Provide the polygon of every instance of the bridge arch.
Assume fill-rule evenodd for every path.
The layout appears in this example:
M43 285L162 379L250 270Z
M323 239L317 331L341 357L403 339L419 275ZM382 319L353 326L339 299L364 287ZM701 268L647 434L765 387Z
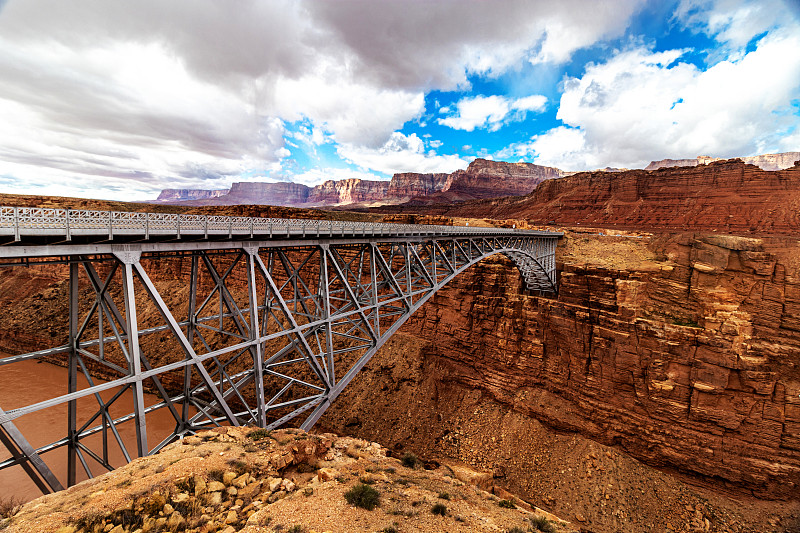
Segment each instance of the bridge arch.
M91 450L87 438L102 433L104 442L116 442L126 458L154 453L173 440L221 424L251 424L272 429L296 420L301 428L310 429L375 353L420 306L457 275L491 255L502 254L514 261L530 291L556 292L554 252L559 234L495 229L255 219L222 220L226 217L156 220L134 213L129 220L111 213L105 218L92 211L82 226L81 214L67 213L65 219L32 213L34 230L26 240L27 227L18 217L12 222L15 241L0 249L6 267L34 262L63 264L69 279L68 337L62 345L0 358L0 380L3 368L22 360L58 358L69 370L69 392L9 411L0 410L0 439L12 455L0 468L21 464L44 492L75 483L79 466L91 477L90 462L110 470L107 450ZM61 404L69 406L63 439L34 449L13 420ZM175 418L175 431L156 445L148 441L147 415L160 409ZM61 484L41 458L41 453L64 446L68 451L67 483ZM98 406L88 422L78 424L75 402L95 399ZM132 448L119 437L117 426L133 424L136 435ZM126 398L132 399L133 411L119 417L109 414ZM177 277L166 285L161 279L167 261ZM96 385L91 378L98 369L110 380ZM156 393L160 401L146 406L144 392ZM111 401L100 397L102 391L113 391ZM78 385L77 373L82 373L88 385ZM3 211L0 207L0 240L3 234Z

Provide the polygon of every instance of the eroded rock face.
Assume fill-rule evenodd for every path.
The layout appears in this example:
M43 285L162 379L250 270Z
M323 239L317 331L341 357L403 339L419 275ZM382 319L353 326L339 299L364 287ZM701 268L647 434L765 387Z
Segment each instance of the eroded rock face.
M312 188L307 200L311 205L332 205L379 201L385 199L389 188L389 182L355 179L345 179L337 181L329 180Z
M800 152L784 152L786 153L766 154L755 156L750 156L741 158L745 163L757 166L763 170L772 171L786 169L792 167L795 161L800 160ZM656 170L660 168L679 166L694 166L707 164L717 161L721 161L721 159L707 156L699 156L694 159L665 159L657 161L652 161L644 170Z
M228 193L228 189L215 190L195 189L164 189L158 196L157 201L167 203L177 201L199 200L204 199L217 198Z
M433 409L444 413L463 402L447 394L487 396L512 411L543 422L556 429L575 432L605 444L612 445L649 464L674 469L765 498L793 498L800 484L800 277L798 271L800 248L795 241L683 235L656 242L663 261L633 271L567 264L560 270L560 294L556 300L522 294L520 279L511 266L499 260L483 264L453 281L414 315L401 331L426 343L426 356L435 358L425 378L436 380ZM394 395L385 406L376 397L359 407L361 420L390 420L384 431L396 433ZM419 438L437 442L433 448L446 451L449 431L430 420L430 436Z
M445 190L452 192L459 191L467 193L476 198L489 198L503 196L514 196L528 194L540 183L546 180L562 176L563 172L556 168L537 165L530 163L512 163L479 159L475 159L465 171L457 171L450 175L449 183Z
M555 223L560 225L609 226L671 230L693 230L766 234L796 234L800 227L797 211L800 200L800 166L778 171L766 171L738 160L729 160L693 167L672 167L654 171L636 170L619 173L591 172L543 182L531 195L492 204L478 204L444 212L450 216L487 216L495 218L524 218L533 223Z
M222 203L231 204L264 204L284 206L301 205L307 201L310 190L306 185L289 182L266 183L260 182L240 182L234 183L229 193L219 199Z
M393 175L388 191L388 195L392 198L401 199L409 199L416 196L427 196L444 190L448 182L449 174L443 173L398 173Z

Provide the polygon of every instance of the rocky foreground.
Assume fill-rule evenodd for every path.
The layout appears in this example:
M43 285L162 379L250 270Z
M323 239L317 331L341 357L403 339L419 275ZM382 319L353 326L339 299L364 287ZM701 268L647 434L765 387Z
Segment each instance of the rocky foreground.
M21 507L11 517L0 522L0 529L10 533L72 533L223 532L387 532L487 531L511 533L573 531L570 525L498 489L499 496L483 490L492 477L455 465L439 467L436 471L425 470L411 454L400 459L387 457L386 449L375 443L331 434L314 435L292 429L269 432L261 429L224 427L190 436L169 446L155 456L137 459L124 467L61 492L44 496Z

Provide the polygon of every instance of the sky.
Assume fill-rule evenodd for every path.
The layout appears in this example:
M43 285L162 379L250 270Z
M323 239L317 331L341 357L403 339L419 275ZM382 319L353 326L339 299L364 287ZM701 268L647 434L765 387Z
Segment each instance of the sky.
M7 0L0 0L0 193L57 195L124 200L153 199L164 188L224 189L240 181L291 181L312 186L329 179L357 178L387 180L396 172L450 172L465 168L474 158L531 162L575 171L609 167L641 168L662 158L734 157L800 150L800 0L429 0Z

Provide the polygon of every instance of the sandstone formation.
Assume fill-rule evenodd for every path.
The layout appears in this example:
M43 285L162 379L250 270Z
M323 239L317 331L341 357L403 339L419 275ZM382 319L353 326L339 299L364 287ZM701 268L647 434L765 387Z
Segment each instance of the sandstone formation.
M559 431L589 437L654 466L706 480L706 486L769 499L789 498L796 513L800 470L800 247L795 239L759 239L685 234L656 237L649 244L636 237L572 236L559 246L571 256L561 256L558 299L524 295L520 278L507 261L484 262L455 280L424 305L401 330L403 337L383 350L362 379L343 394L325 426L379 440L396 449L412 448L436 458L453 458L494 471L513 492L551 502L550 510L571 519L578 510L600 531L682 530L672 513L677 497L646 471L627 479L619 462L604 457L605 451L582 445L570 480L556 487L547 477L564 472L560 458L571 457L576 442L544 436L536 421ZM591 495L612 483L616 505L603 509ZM644 506L660 517L656 526L631 522ZM800 525L797 520L785 523L786 531ZM597 242L595 249L582 241Z
M355 179L344 179L339 181L329 180L312 188L307 199L308 203L314 205L333 205L380 201L386 199L389 182Z
M215 200L229 204L267 204L283 206L294 206L306 203L310 192L308 187L304 185L290 182L263 183L259 182L241 182L233 184L229 193Z
M12 533L83 533L98 532L129 533L182 532L193 533L322 532L350 533L356 531L412 531L430 533L458 529L483 532L526 531L535 521L553 532L577 531L568 524L509 495L498 497L468 482L482 476L465 467L443 468L436 472L426 471L409 462L387 457L386 450L376 443L328 434L310 435L298 430L267 431L249 428L219 428L182 439L153 456L141 458L117 470L63 491L34 500L0 523L0 529ZM377 505L369 509L350 504L345 494L356 486L366 486L377 494Z
M414 200L428 203L445 200L453 201L527 194L541 181L564 175L559 169L526 163L510 163L475 159L465 171L457 171L451 174L439 173L428 174L410 173L396 173L389 182L357 179L329 180L312 188L299 184L284 182L273 183L251 182L234 183L228 194L215 194L220 191L196 191L182 196L165 190L159 197L159 202L187 203L191 205L265 204L285 206L328 206L358 204L396 204Z
M490 198L502 196L516 196L528 194L540 183L546 180L559 177L564 174L560 169L527 163L511 163L481 159L475 159L465 171L457 171L450 175L448 186L445 187L445 191L465 193L475 198Z
M765 171L736 159L692 167L670 167L653 171L635 170L618 173L590 172L543 182L528 196L466 203L459 206L436 206L413 208L419 213L466 217L484 217L496 219L524 219L533 224L555 224L559 225L679 231L715 231L742 234L775 235L791 235L800 232L800 166L778 171ZM396 212L404 209L381 208L385 212Z
M796 161L800 160L800 152L784 152L786 153L766 154L755 156L750 156L741 158L745 163L757 166L763 170L773 171L780 170L792 167ZM679 166L692 166L705 165L723 159L707 156L699 156L695 159L665 159L657 161L652 161L644 170L656 170L660 168Z
M178 202L190 200L198 200L216 198L228 194L229 189L214 190L194 189L164 189L160 194L156 200L158 202Z
M389 186L388 195L389 198L400 200L407 200L417 196L429 196L445 189L449 179L449 174L443 173L422 174L420 173L398 173L393 175Z

